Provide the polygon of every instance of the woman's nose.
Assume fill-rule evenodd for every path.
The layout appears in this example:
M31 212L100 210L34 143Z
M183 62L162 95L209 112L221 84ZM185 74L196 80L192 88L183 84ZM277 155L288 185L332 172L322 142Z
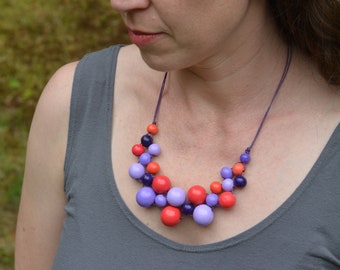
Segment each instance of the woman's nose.
M116 10L119 12L127 12L131 10L145 9L146 8L150 5L150 0L111 0L111 6Z

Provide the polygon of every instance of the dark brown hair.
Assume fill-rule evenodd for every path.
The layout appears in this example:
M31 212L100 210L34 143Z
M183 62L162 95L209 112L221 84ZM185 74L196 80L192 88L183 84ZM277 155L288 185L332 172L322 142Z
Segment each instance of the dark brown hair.
M279 29L287 41L300 48L304 51L316 62L323 77L331 84L340 85L340 0L269 0L268 2L278 26Z

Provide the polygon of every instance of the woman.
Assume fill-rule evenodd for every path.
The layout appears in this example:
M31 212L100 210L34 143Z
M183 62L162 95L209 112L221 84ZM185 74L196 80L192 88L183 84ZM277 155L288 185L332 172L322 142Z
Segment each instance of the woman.
M339 25L335 25L339 8L339 1L311 1L303 5L296 1L234 1L219 0L211 1L111 0L112 7L121 13L134 45L113 47L88 55L78 63L72 63L61 68L49 82L41 97L33 121L28 145L27 162L17 229L16 252L16 269L60 269L197 269L213 269L219 267L233 269L338 269L340 265L339 206L340 113L339 78ZM318 23L313 25L314 17Z

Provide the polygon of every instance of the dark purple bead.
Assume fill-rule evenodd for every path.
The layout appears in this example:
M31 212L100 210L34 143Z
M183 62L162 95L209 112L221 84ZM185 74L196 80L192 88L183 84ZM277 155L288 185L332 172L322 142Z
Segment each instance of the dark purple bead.
M236 176L234 179L234 184L236 187L240 187L241 188L245 186L246 186L247 182L246 178L243 176Z
M142 176L141 180L143 184L143 185L147 186L151 186L151 185L153 181L153 177L150 173L146 173Z
M249 163L251 159L249 154L248 153L244 153L240 155L240 161L245 164Z
M185 202L181 207L181 212L186 215L192 215L194 211L195 208L193 204L189 202Z
M141 143L144 147L148 147L153 143L153 139L151 135L147 134L143 135L141 139Z

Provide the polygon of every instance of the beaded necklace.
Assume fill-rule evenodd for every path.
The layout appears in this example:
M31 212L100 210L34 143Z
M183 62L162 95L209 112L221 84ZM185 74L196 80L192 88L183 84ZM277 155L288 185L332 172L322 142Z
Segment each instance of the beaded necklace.
M234 188L242 188L246 186L247 181L243 174L245 171L245 166L251 161L250 152L258 137L275 99L286 77L290 66L292 55L292 51L291 46L288 46L287 58L283 72L270 103L262 119L258 129L251 143L240 156L239 161L230 167L224 166L220 171L221 181L213 181L210 185L208 194L202 185L195 185L189 188L187 192L179 187L172 187L170 179L166 175L159 174L160 170L160 165L154 160L161 152L160 146L154 142L154 137L158 131L158 127L156 121L168 73L165 73L154 114L152 123L147 126L147 134L143 135L140 143L133 145L132 149L132 153L138 158L138 162L132 164L129 168L129 173L130 177L141 182L144 186L136 193L136 200L139 205L146 208L153 206L158 206L161 210L160 218L163 223L168 226L174 226L180 222L183 215L192 216L194 221L199 225L206 226L210 224L214 218L214 214L213 210L215 207L232 208L236 202L236 198L233 192Z

